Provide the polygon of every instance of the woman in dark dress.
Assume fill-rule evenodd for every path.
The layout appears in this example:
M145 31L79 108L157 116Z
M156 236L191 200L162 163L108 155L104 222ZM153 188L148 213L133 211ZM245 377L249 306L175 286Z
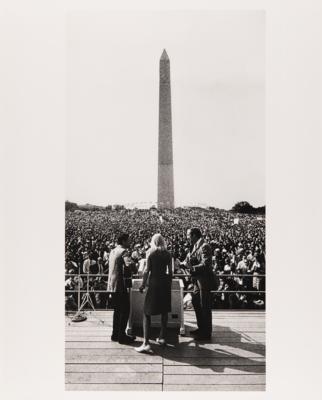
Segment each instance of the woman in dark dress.
M143 345L135 349L137 352L147 352L151 351L149 341L151 322L151 315L161 315L161 329L159 337L157 340L158 344L165 345L165 340L168 318L168 314L171 310L171 292L172 270L171 255L167 249L165 241L161 234L155 234L152 238L151 243L151 247L147 255L147 259L146 268L144 272L142 284L140 288L140 292L143 292L148 281L148 287L144 304L143 322L144 340Z

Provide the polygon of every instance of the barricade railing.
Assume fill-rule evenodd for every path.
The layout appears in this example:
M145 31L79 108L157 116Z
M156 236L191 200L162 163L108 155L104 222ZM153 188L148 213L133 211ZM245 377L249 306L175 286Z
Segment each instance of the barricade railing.
M108 279L109 274L105 274L79 273L77 274L65 273L65 277L78 277L77 285L77 289L65 289L65 293L77 293L77 303L78 309L80 308L81 294L84 293L101 293L108 294L110 293L107 289L103 290L91 288L89 284L94 282L94 280L90 280L91 277L96 278L101 278L105 277ZM255 274L241 274L237 273L229 274L214 273L214 278L228 278L232 279L239 278L266 278L266 274L259 274L255 272ZM218 294L233 294L240 293L264 295L266 294L266 290L247 290L236 289L232 290L211 290L211 293ZM172 277L175 278L193 278L192 274L173 274ZM81 277L87 278L86 283L86 290L81 287ZM139 274L135 274L131 276L134 279L143 279ZM193 290L186 289L182 291L185 293L193 293ZM107 281L103 282L107 285ZM82 286L84 283L82 281Z

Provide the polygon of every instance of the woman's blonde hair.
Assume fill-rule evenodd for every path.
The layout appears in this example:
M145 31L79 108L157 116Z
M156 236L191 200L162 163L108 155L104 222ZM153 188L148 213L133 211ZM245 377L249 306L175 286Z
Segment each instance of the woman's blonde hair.
M163 237L160 233L154 234L151 240L150 247L151 245L151 250L166 250L166 247L167 249L166 243Z

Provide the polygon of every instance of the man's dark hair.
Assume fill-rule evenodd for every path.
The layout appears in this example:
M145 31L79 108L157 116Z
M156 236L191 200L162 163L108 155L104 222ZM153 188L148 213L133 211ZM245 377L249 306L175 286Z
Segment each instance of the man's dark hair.
M202 236L201 232L199 228L191 228L190 232L191 236L196 236L198 239L202 237Z
M122 244L129 239L129 234L125 233L121 233L118 237L117 239L117 243L120 245Z

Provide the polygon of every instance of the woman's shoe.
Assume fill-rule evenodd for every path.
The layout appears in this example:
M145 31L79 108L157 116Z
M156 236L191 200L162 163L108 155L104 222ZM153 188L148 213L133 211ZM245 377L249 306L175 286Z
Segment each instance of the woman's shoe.
M160 346L165 346L166 344L165 339L161 338L157 338L156 341Z
M136 347L135 350L136 351L139 353L147 353L151 352L151 346L149 344L147 345L142 344L140 347Z

